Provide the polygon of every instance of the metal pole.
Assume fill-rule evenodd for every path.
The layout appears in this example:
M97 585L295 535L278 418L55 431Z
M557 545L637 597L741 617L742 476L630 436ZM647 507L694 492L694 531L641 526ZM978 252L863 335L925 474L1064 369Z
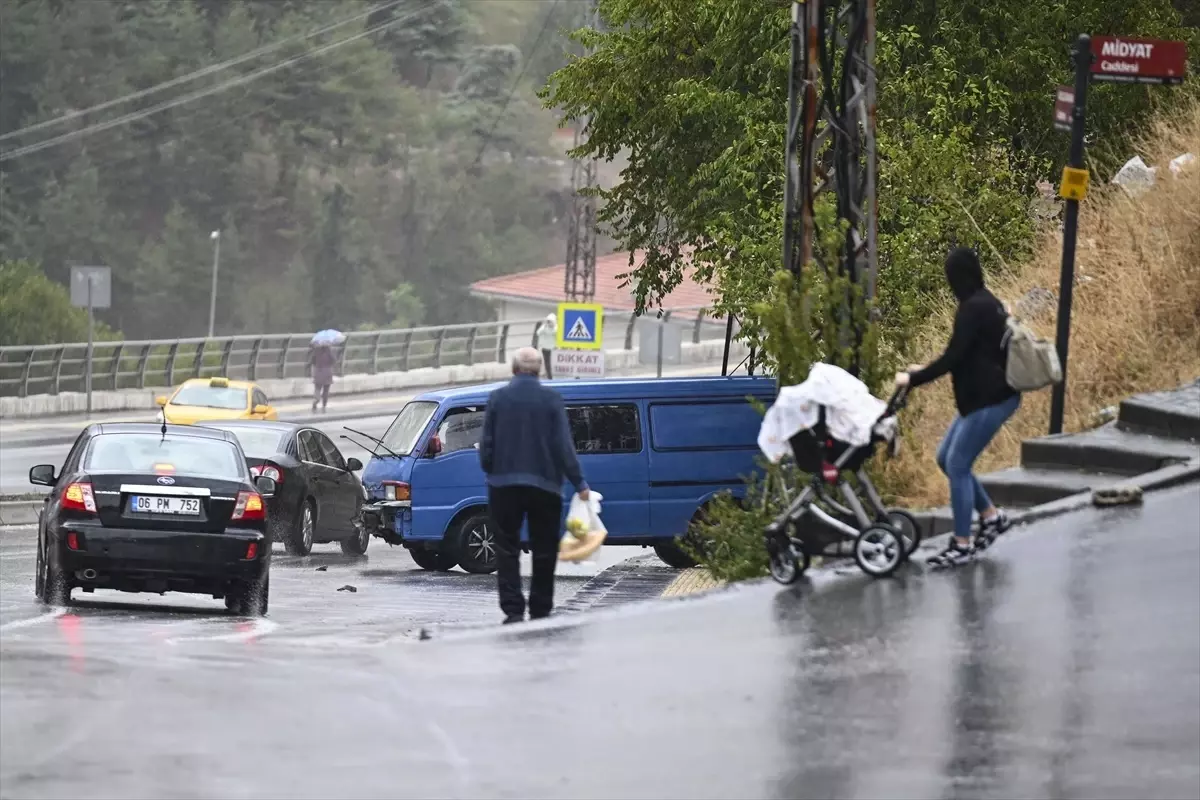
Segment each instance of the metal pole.
M1058 311L1056 344L1062 371L1062 380L1052 388L1049 433L1054 434L1062 432L1064 413L1071 311L1073 295L1076 244L1078 228L1079 200L1067 198L1065 211ZM1069 167L1084 168L1084 148L1086 101L1092 57L1089 35L1083 34L1078 37L1074 53L1075 71L1075 96L1072 121Z
M94 327L93 292L93 282L92 275L88 272L87 279L87 301L88 323L88 335L85 374L86 414L89 419L92 412L92 384L93 362Z
M657 329L657 345L656 368L656 378L662 378L663 351L663 332L664 322L659 318Z
M212 232L211 237L214 241L214 249L212 275L212 280L208 326L208 338L214 338L215 316L217 294L219 263L220 237L220 230Z
M724 346L721 375L725 377L728 373L728 368L734 319L731 312L727 317L727 325Z
M794 251L796 246L795 232L797 182L801 179L796 149L800 115L798 94L803 77L797 75L803 48L801 28L801 3L792 2L792 21L789 35L791 52L788 80L788 105L787 128L785 132L785 173L783 224L783 241L782 268L796 273L803 265L797 264Z

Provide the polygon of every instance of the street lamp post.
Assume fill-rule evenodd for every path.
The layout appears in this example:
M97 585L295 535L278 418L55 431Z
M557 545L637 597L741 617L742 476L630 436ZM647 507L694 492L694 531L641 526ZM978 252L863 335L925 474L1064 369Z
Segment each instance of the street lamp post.
M215 230L211 232L210 237L214 243L211 292L210 297L210 304L208 326L208 338L214 338L215 317L219 266L220 240L220 230Z

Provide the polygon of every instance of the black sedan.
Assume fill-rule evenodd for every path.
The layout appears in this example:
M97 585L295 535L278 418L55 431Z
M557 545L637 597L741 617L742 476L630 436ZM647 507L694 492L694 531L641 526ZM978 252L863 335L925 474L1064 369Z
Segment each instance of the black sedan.
M224 598L228 609L238 614L255 615L267 613L271 543L266 526L266 504L275 490L274 480L252 477L236 438L227 432L184 426L138 423L92 424L81 432L57 476L54 465L38 465L29 470L30 483L52 487L39 523L35 594L44 603L66 606L74 587L92 593L97 587L132 592L187 592Z
M364 467L358 458L345 458L329 437L320 431L304 425L281 422L244 420L237 421L206 422L201 425L231 432L240 442L252 474L270 477L277 483L276 496L269 501L269 516L275 541L282 541L289 555L308 555L315 543L339 542L343 553L350 555L365 554L371 534L362 524L361 513L364 497L362 484L355 472Z

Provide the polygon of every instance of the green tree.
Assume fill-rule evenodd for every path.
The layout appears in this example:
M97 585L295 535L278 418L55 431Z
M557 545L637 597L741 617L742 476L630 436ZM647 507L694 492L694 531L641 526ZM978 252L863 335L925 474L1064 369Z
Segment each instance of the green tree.
M87 335L87 311L71 306L69 292L65 286L51 280L34 264L24 261L2 261L0 265L0 346L35 345L83 341ZM101 324L97 324L97 338L113 338L113 332Z
M756 0L600 0L605 32L579 31L574 38L595 51L557 71L541 94L546 106L560 108L569 120L591 117L591 134L579 155L611 159L628 152L631 160L618 185L602 192L601 220L626 249L646 249L646 261L630 274L638 304L652 306L682 279L685 252L698 267L699 278L716 280L722 306L737 313L760 314L756 301L773 292L771 277L779 267L789 22L787 5L765 6ZM1050 129L1049 102L1052 87L1067 68L1076 25L1108 30L1126 23L1147 34L1186 35L1167 0L1049 2L1027 10L976 0L928 0L919 8L894 0L881 0L879 10L879 143L880 301L886 335L893 346L903 347L911 324L926 315L945 250L953 243L979 246L994 267L1000 258L1018 260L1029 245L1028 192L1064 148L1060 141L1039 137ZM1105 86L1096 94L1114 107L1097 116L1096 133L1116 143L1127 131L1120 117L1147 106L1144 90ZM747 329L752 336L764 328L751 319Z

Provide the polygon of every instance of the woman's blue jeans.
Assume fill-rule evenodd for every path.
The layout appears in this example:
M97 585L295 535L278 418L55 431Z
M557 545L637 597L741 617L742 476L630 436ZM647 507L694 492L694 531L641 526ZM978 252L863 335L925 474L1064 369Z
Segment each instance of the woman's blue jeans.
M982 512L992 506L989 496L972 471L974 462L1020 405L1020 395L1015 395L1009 400L971 412L963 417L956 416L950 425L937 451L936 458L938 466L948 476L956 537L967 539L971 536L972 510Z

